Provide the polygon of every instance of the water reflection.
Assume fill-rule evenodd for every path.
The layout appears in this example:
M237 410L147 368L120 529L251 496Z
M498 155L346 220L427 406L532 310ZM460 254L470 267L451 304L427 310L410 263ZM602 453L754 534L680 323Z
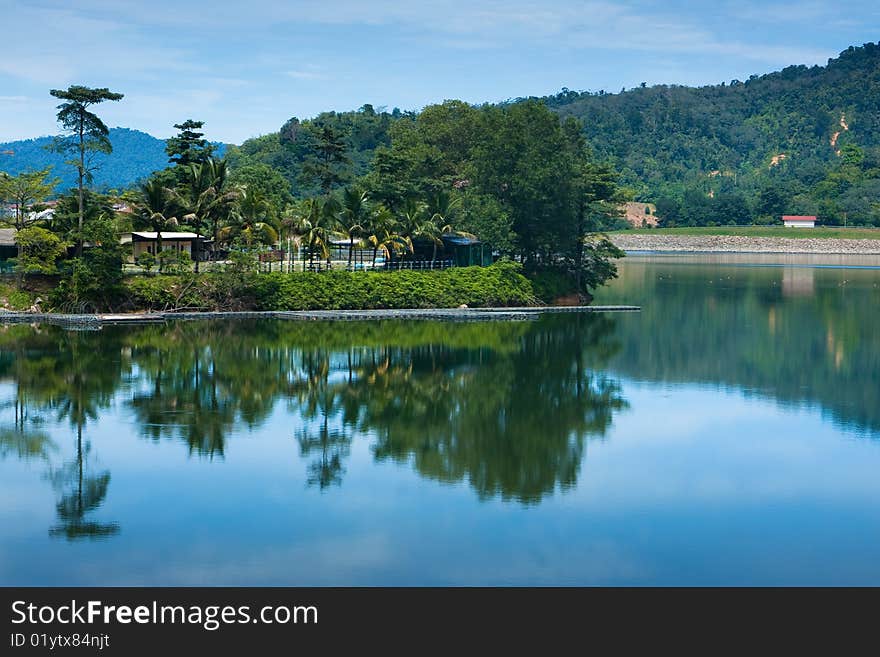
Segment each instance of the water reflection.
M11 405L14 409L13 427L0 429L0 452L5 456L14 451L22 459L34 459L44 462L47 469L45 475L58 497L56 508L59 524L49 529L50 535L70 539L107 537L119 532L119 523L103 523L90 520L89 514L100 506L107 494L111 474L105 470L92 471L91 444L82 434L88 423L97 420L100 410L109 407L120 380L121 361L113 355L118 345L111 340L102 354L93 348L94 336L82 333L64 333L54 328L14 326L4 329L0 373L16 383ZM46 431L31 429L30 424L43 424L43 414L54 416L57 423L66 423L73 430L75 438L75 455L70 461L58 464L56 457L59 448Z
M0 434L2 454L45 461L48 480L56 491L58 523L50 533L70 539L109 536L121 531L118 523L91 519L110 493L111 472L101 467L89 435L105 413L118 423L121 409L127 409L138 433L149 441L183 443L192 457L223 460L232 436L259 429L279 408L289 419L290 432L307 473L307 484L322 491L343 485L353 440L369 440L375 460L408 465L424 477L445 482L467 481L481 499L500 497L528 504L575 485L588 438L605 434L615 412L627 407L617 381L601 372L617 349L613 319L598 315L536 322L460 324L385 322L351 324L263 322L179 322L161 326L108 327L99 332L67 332L55 327L8 327L0 333L0 377L14 385L15 429ZM50 435L26 430L23 418L34 412L53 418L54 426L69 425L74 436L74 456L59 465Z
M726 255L722 263L699 256L655 257L635 256L625 259L620 278L600 294L599 302L642 303L640 316L620 318L617 332L623 348L612 364L613 371L638 380L673 383L700 383L733 387L776 400L785 405L815 404L842 426L875 436L880 434L880 332L876 311L880 305L880 269L810 266L807 256L779 267L748 265L756 255Z

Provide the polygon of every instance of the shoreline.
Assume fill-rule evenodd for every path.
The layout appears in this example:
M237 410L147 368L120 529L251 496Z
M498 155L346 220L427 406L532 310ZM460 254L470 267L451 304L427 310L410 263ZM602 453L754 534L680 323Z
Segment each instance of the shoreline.
M537 319L542 314L610 312L638 312L642 307L625 305L599 305L595 306L555 306L533 307L463 308L352 310L266 311L230 311L80 314L18 312L14 311L0 312L0 324L51 324L61 326L96 330L105 325L164 323L170 321L192 321L218 319L277 319L297 321L360 321L393 320L474 321L524 321Z
M625 251L693 253L750 253L783 254L856 255L880 255L880 240L795 237L796 238L713 235L704 236L688 235L666 235L626 234L618 233L609 236L615 245Z

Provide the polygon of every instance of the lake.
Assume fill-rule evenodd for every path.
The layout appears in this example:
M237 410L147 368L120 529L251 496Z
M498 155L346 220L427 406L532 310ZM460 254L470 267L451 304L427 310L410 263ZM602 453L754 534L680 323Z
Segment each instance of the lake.
M777 256L631 255L622 264L620 278L597 295L596 303L640 304L641 313L552 315L536 321L447 323L410 321L359 322L199 321L75 331L49 326L1 326L0 339L0 585L623 585L880 584L880 259Z

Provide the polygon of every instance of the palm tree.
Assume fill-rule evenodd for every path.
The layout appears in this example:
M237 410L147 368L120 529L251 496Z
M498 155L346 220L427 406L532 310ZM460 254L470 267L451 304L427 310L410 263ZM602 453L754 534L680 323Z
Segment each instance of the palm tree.
M312 263L316 253L320 254L321 258L327 260L328 266L330 265L330 240L332 232L337 226L336 212L338 206L332 199L316 198L311 198L303 201L300 205L296 214L296 230L306 244L309 252L309 262Z
M230 243L234 238L241 238L249 248L256 242L261 244L272 245L278 242L278 231L269 220L273 210L272 204L260 190L241 187L238 193L238 201L230 217L232 222L218 231L218 241Z
M412 251L412 244L410 238L398 232L399 224L392 212L385 207L380 205L370 213L367 226L365 230L367 237L366 242L373 247L372 264L374 268L378 252L381 249L388 259L393 252Z
M360 242L364 236L366 225L369 219L369 206L367 193L352 186L343 190L342 202L339 214L339 224L336 231L348 241L348 257L347 268L351 270L352 264L353 250L356 242Z
M177 195L177 200L188 211L183 220L193 226L198 234L204 225L210 228L212 238L216 244L221 225L228 220L238 199L239 191L228 186L228 167L225 159L210 158L204 162L189 165L184 187ZM197 273L199 259L195 258Z
M433 248L431 264L432 268L436 259L437 247L443 245L442 234L453 234L474 239L476 236L468 232L455 230L450 220L461 204L461 198L452 196L450 192L442 189L428 195L426 202L426 210L430 216L421 222L417 228L418 236L433 242Z
M426 198L426 203L428 214L442 225L448 223L451 218L461 205L461 197L452 195L448 190L440 189L435 192L428 194Z
M159 270L162 270L162 261L159 257L162 247L162 230L178 226L178 220L174 215L177 207L174 201L172 191L165 187L158 179L151 179L140 186L139 197L135 206L135 212L139 219L157 233L156 255L159 262Z

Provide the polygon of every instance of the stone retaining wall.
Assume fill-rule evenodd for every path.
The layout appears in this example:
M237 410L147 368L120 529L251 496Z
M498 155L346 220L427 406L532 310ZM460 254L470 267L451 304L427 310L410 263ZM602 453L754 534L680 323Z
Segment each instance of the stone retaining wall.
M837 239L760 237L738 236L690 236L633 234L617 233L610 236L614 244L625 251L659 251L706 252L775 253L861 254L880 254L880 240L866 239Z

